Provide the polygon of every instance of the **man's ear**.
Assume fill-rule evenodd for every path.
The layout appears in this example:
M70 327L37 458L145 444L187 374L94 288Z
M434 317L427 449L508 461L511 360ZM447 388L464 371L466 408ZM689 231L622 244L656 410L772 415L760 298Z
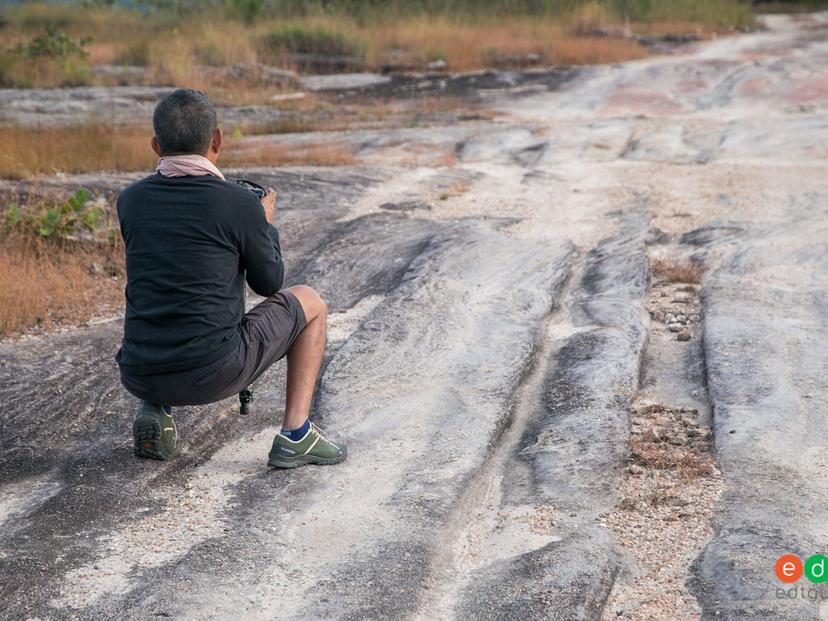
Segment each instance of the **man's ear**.
M211 143L211 150L217 155L221 148L223 141L223 133L221 129L217 127L214 131Z
M161 157L161 151L160 146L156 137L154 135L151 141L151 145L154 152L160 157Z

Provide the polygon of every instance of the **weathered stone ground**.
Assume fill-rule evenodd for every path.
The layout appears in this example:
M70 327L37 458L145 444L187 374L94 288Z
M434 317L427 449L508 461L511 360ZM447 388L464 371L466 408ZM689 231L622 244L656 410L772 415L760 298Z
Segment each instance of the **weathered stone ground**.
M231 171L280 189L279 221L293 282L309 282L331 303L331 340L315 411L316 421L349 444L351 456L341 467L268 472L264 462L283 404L283 364L278 364L256 383L255 413L240 419L235 401L177 410L182 453L171 463L141 462L131 456L130 423L135 403L120 387L113 358L122 328L117 318L62 332L0 342L0 439L0 610L2 618L464 618L607 619L624 618L819 619L828 617L823 600L778 599L773 563L785 551L804 557L825 551L828 523L824 477L828 391L828 207L828 15L769 18L767 31L702 43L665 57L526 79L504 74L467 89L497 112L493 121L456 122L444 127L257 137L249 140L300 144L335 140L352 145L361 163L356 167ZM37 180L39 186L118 188L139 175L94 175ZM702 268L701 284L651 274L653 259Z

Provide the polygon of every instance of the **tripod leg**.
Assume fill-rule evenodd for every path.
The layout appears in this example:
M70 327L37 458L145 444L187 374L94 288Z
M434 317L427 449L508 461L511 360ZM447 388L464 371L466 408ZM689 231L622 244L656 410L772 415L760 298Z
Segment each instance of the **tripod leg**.
M249 404L251 403L253 396L252 391L249 387L242 390L239 394L240 410L239 410L241 415L245 415L249 414Z

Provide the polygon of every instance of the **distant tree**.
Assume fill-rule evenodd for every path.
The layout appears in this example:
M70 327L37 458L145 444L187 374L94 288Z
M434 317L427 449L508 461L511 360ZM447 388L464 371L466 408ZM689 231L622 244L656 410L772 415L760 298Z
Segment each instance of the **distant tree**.
M225 0L225 8L229 16L242 20L247 23L253 23L260 17L267 3L266 0Z
M81 5L85 8L109 8L115 5L115 0L82 0Z

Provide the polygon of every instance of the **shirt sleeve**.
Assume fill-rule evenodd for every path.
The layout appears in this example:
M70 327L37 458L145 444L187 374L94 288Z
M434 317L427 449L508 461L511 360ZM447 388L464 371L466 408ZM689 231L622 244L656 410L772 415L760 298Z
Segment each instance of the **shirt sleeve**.
M247 216L242 223L243 228L240 237L240 255L242 267L246 272L246 280L251 289L259 295L267 297L275 293L281 289L284 278L284 265L281 252L279 236L277 229L266 221L263 210L258 203L252 208L247 210Z

